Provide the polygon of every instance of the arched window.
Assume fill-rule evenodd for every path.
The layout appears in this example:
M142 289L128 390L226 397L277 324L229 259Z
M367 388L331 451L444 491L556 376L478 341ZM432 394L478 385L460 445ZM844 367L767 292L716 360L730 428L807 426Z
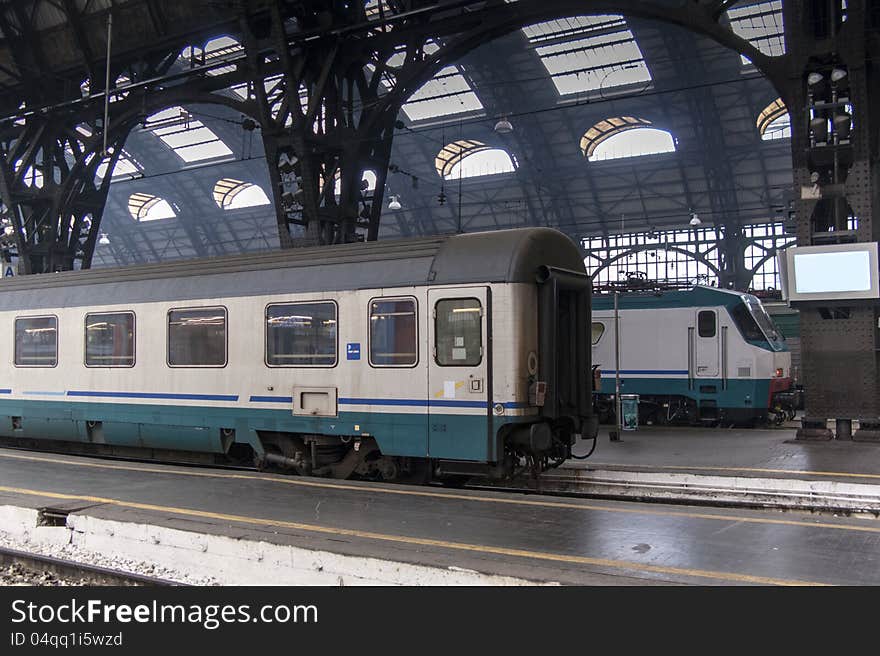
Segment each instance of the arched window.
M261 187L250 183L229 178L225 178L218 181L215 185L213 191L214 200L221 209L237 209L271 204L270 201Z
M515 171L516 163L510 154L501 149L494 148L476 140L460 140L449 144L442 149L435 158L435 166L439 175L445 179L454 179L511 172Z
M669 152L675 152L675 141L670 133L653 127L650 120L629 116L620 116L601 120L585 132L579 144L584 154L590 161L621 158Z
M139 192L131 195L128 204L129 211L132 217L139 222L156 220L176 217L175 211L167 201L159 197L149 194Z
M788 111L781 98L777 98L760 112L756 121L757 128L761 136L762 140L769 140L787 138L791 137L790 118Z

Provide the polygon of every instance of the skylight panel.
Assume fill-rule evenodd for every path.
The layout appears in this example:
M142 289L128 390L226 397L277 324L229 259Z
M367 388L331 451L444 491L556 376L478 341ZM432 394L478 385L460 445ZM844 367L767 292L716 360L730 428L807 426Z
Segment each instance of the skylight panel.
M200 121L194 118L181 107L176 106L154 114L147 119L144 129L152 132L157 136L187 163L223 157L232 155L231 149L214 133Z
M401 107L411 121L416 121L462 113L483 110L482 104L456 66L449 66L444 68L410 97L409 101Z
M770 0L772 1L748 5L728 10L727 15L732 30L739 36L747 40L760 51L764 54L770 56L779 56L785 54L784 31L781 0ZM752 64L750 60L744 56L740 56L744 65Z
M113 169L111 180L116 180L122 177L134 177L141 173L141 170L128 153L123 150ZM109 165L109 158L105 158L99 165L96 172L96 177L103 180Z
M587 91L598 91L648 82L652 79L639 47L622 16L615 15L573 17L545 22L526 27L522 30L541 59L559 93L565 95Z
M417 90L401 108L411 121L417 121L483 110L483 105L462 73L462 68L456 65L451 65L443 68L430 80ZM405 52L401 49L389 61L390 67L401 66L405 57ZM431 54L440 49L436 43L429 41L424 46L424 53ZM383 79L383 85L387 89L393 88L393 79L389 76Z
M179 59L188 66L199 66L218 63L227 59L234 59L245 51L243 46L230 36L223 36L207 42L203 48L194 47L188 47L183 50ZM236 70L234 65L220 66L206 72L211 76L216 76Z

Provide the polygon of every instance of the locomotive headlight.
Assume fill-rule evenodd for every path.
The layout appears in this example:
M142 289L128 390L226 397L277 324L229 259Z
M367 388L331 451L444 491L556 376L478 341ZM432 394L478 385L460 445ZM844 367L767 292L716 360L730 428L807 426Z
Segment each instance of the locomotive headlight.
M784 372L783 368L776 368L775 373L775 377L779 378L783 377Z

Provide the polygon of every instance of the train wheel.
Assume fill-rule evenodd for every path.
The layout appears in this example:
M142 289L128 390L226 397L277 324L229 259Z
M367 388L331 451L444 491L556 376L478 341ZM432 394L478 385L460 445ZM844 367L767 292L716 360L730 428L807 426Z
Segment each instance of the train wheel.
M431 469L429 461L421 459L412 459L407 469L401 470L395 482L414 485L426 485L431 479Z

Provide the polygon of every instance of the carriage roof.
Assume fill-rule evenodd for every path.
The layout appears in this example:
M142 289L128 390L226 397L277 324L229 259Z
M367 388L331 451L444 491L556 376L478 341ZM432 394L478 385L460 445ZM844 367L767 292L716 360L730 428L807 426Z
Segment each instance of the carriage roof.
M514 282L534 282L537 267L545 265L584 273L583 260L574 242L562 233L548 228L521 228L508 230L282 250L265 253L206 258L157 264L32 275L3 279L0 286L0 310L122 304L166 300L206 299L252 295L319 292L432 285Z
M622 292L619 297L619 308L624 309L645 309L699 307L714 307L719 306L732 307L740 303L748 294L734 290L723 289L700 285L695 285L688 289L682 290L656 291L634 291ZM613 294L595 294L593 298L593 310L607 310L613 308Z

